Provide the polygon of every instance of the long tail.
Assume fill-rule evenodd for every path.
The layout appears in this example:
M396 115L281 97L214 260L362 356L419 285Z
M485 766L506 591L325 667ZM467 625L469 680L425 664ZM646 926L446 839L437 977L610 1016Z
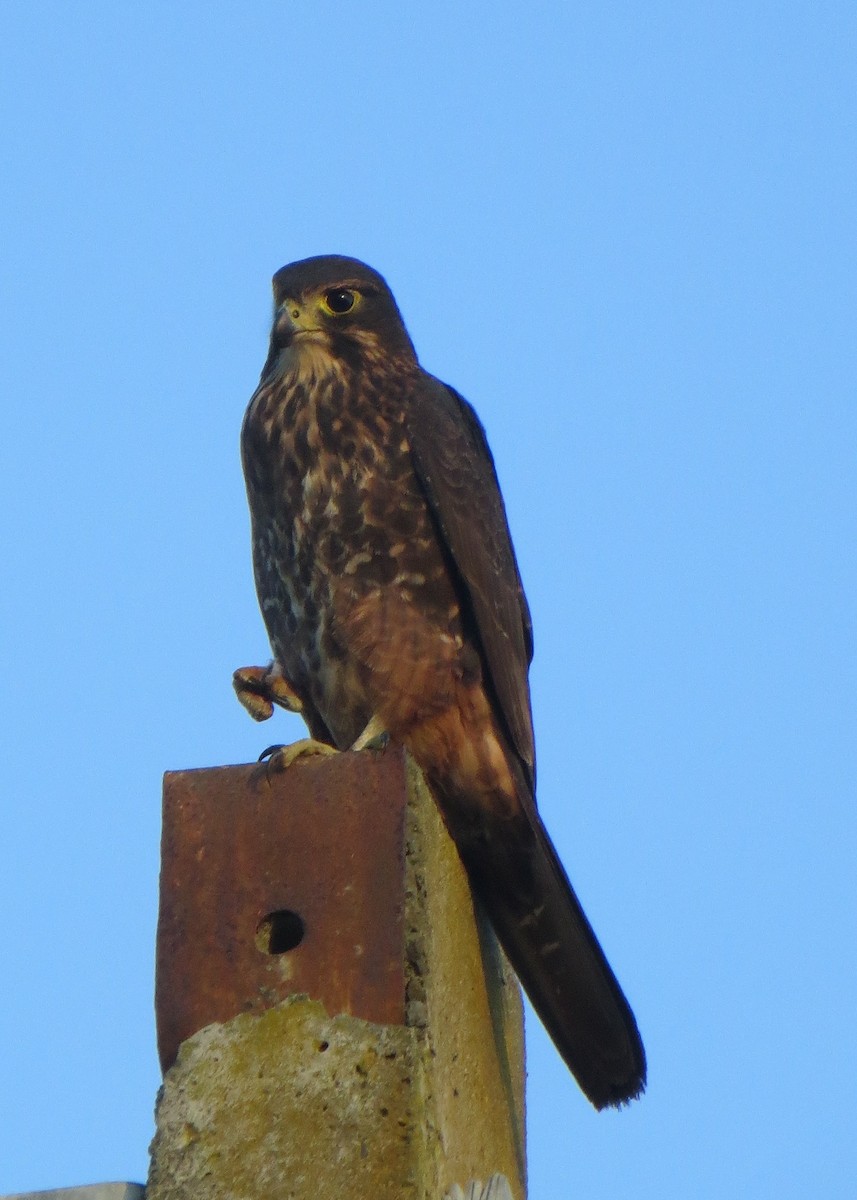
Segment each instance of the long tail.
M634 1016L571 886L543 824L534 809L522 810L512 821L485 817L478 829L451 829L476 894L480 897L500 941L536 1011L583 1092L597 1109L630 1101L644 1091L646 1078L645 1054Z

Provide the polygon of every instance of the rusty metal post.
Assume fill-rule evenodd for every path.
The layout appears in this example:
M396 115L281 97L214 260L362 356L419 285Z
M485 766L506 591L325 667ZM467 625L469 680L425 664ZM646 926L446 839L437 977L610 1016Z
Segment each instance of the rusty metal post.
M438 1199L473 1180L502 1176L516 1200L525 1197L522 1012L519 989L490 931L477 916L461 863L419 774L398 749L299 761L283 774L256 765L174 773L165 777L156 999L159 1052L165 1073L146 1200L332 1196L379 1200Z
M405 850L405 811L404 764L399 754L368 754L363 762L345 754L329 761L303 760L287 773L270 773L260 765L169 773L164 784L160 913L157 939L156 1006L159 1053L164 1071L174 1062L181 1042L204 1026L247 1012L260 1012L291 995L306 994L321 1001L330 1013L346 1013L382 1024L405 1024L405 965L402 957L404 906L401 884Z

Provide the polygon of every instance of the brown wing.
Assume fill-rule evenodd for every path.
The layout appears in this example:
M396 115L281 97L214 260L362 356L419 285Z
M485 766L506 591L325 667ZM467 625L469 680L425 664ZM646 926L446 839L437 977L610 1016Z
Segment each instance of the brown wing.
M533 789L535 782L535 755L527 670L533 652L532 625L512 544L492 456L481 424L473 408L458 393L423 371L421 383L409 401L406 423L414 466L459 579L507 733L526 767Z

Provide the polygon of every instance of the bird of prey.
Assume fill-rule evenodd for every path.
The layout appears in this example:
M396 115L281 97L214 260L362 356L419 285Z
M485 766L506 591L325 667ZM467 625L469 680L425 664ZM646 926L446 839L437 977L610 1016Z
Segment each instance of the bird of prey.
M528 683L532 628L493 462L480 420L463 396L422 369L392 294L382 275L351 257L319 256L285 266L273 278L275 311L267 359L244 419L240 446L250 508L255 584L275 659L269 668L243 668L235 673L235 689L253 717L266 719L276 703L303 715L313 739L284 749L287 762L299 752L376 746L385 737L406 747L423 771L476 892L532 1004L584 1093L598 1109L639 1096L645 1085L645 1055L633 1014L567 878L536 808L534 743Z

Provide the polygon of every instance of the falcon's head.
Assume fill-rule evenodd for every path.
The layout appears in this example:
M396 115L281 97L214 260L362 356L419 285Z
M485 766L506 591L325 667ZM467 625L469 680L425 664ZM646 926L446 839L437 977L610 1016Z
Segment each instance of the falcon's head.
M396 357L415 362L416 355L392 293L381 275L357 259L339 256L317 256L282 267L273 277L274 313L269 356L263 377L281 361L281 356L313 359L320 353L338 360L358 362L368 356Z

